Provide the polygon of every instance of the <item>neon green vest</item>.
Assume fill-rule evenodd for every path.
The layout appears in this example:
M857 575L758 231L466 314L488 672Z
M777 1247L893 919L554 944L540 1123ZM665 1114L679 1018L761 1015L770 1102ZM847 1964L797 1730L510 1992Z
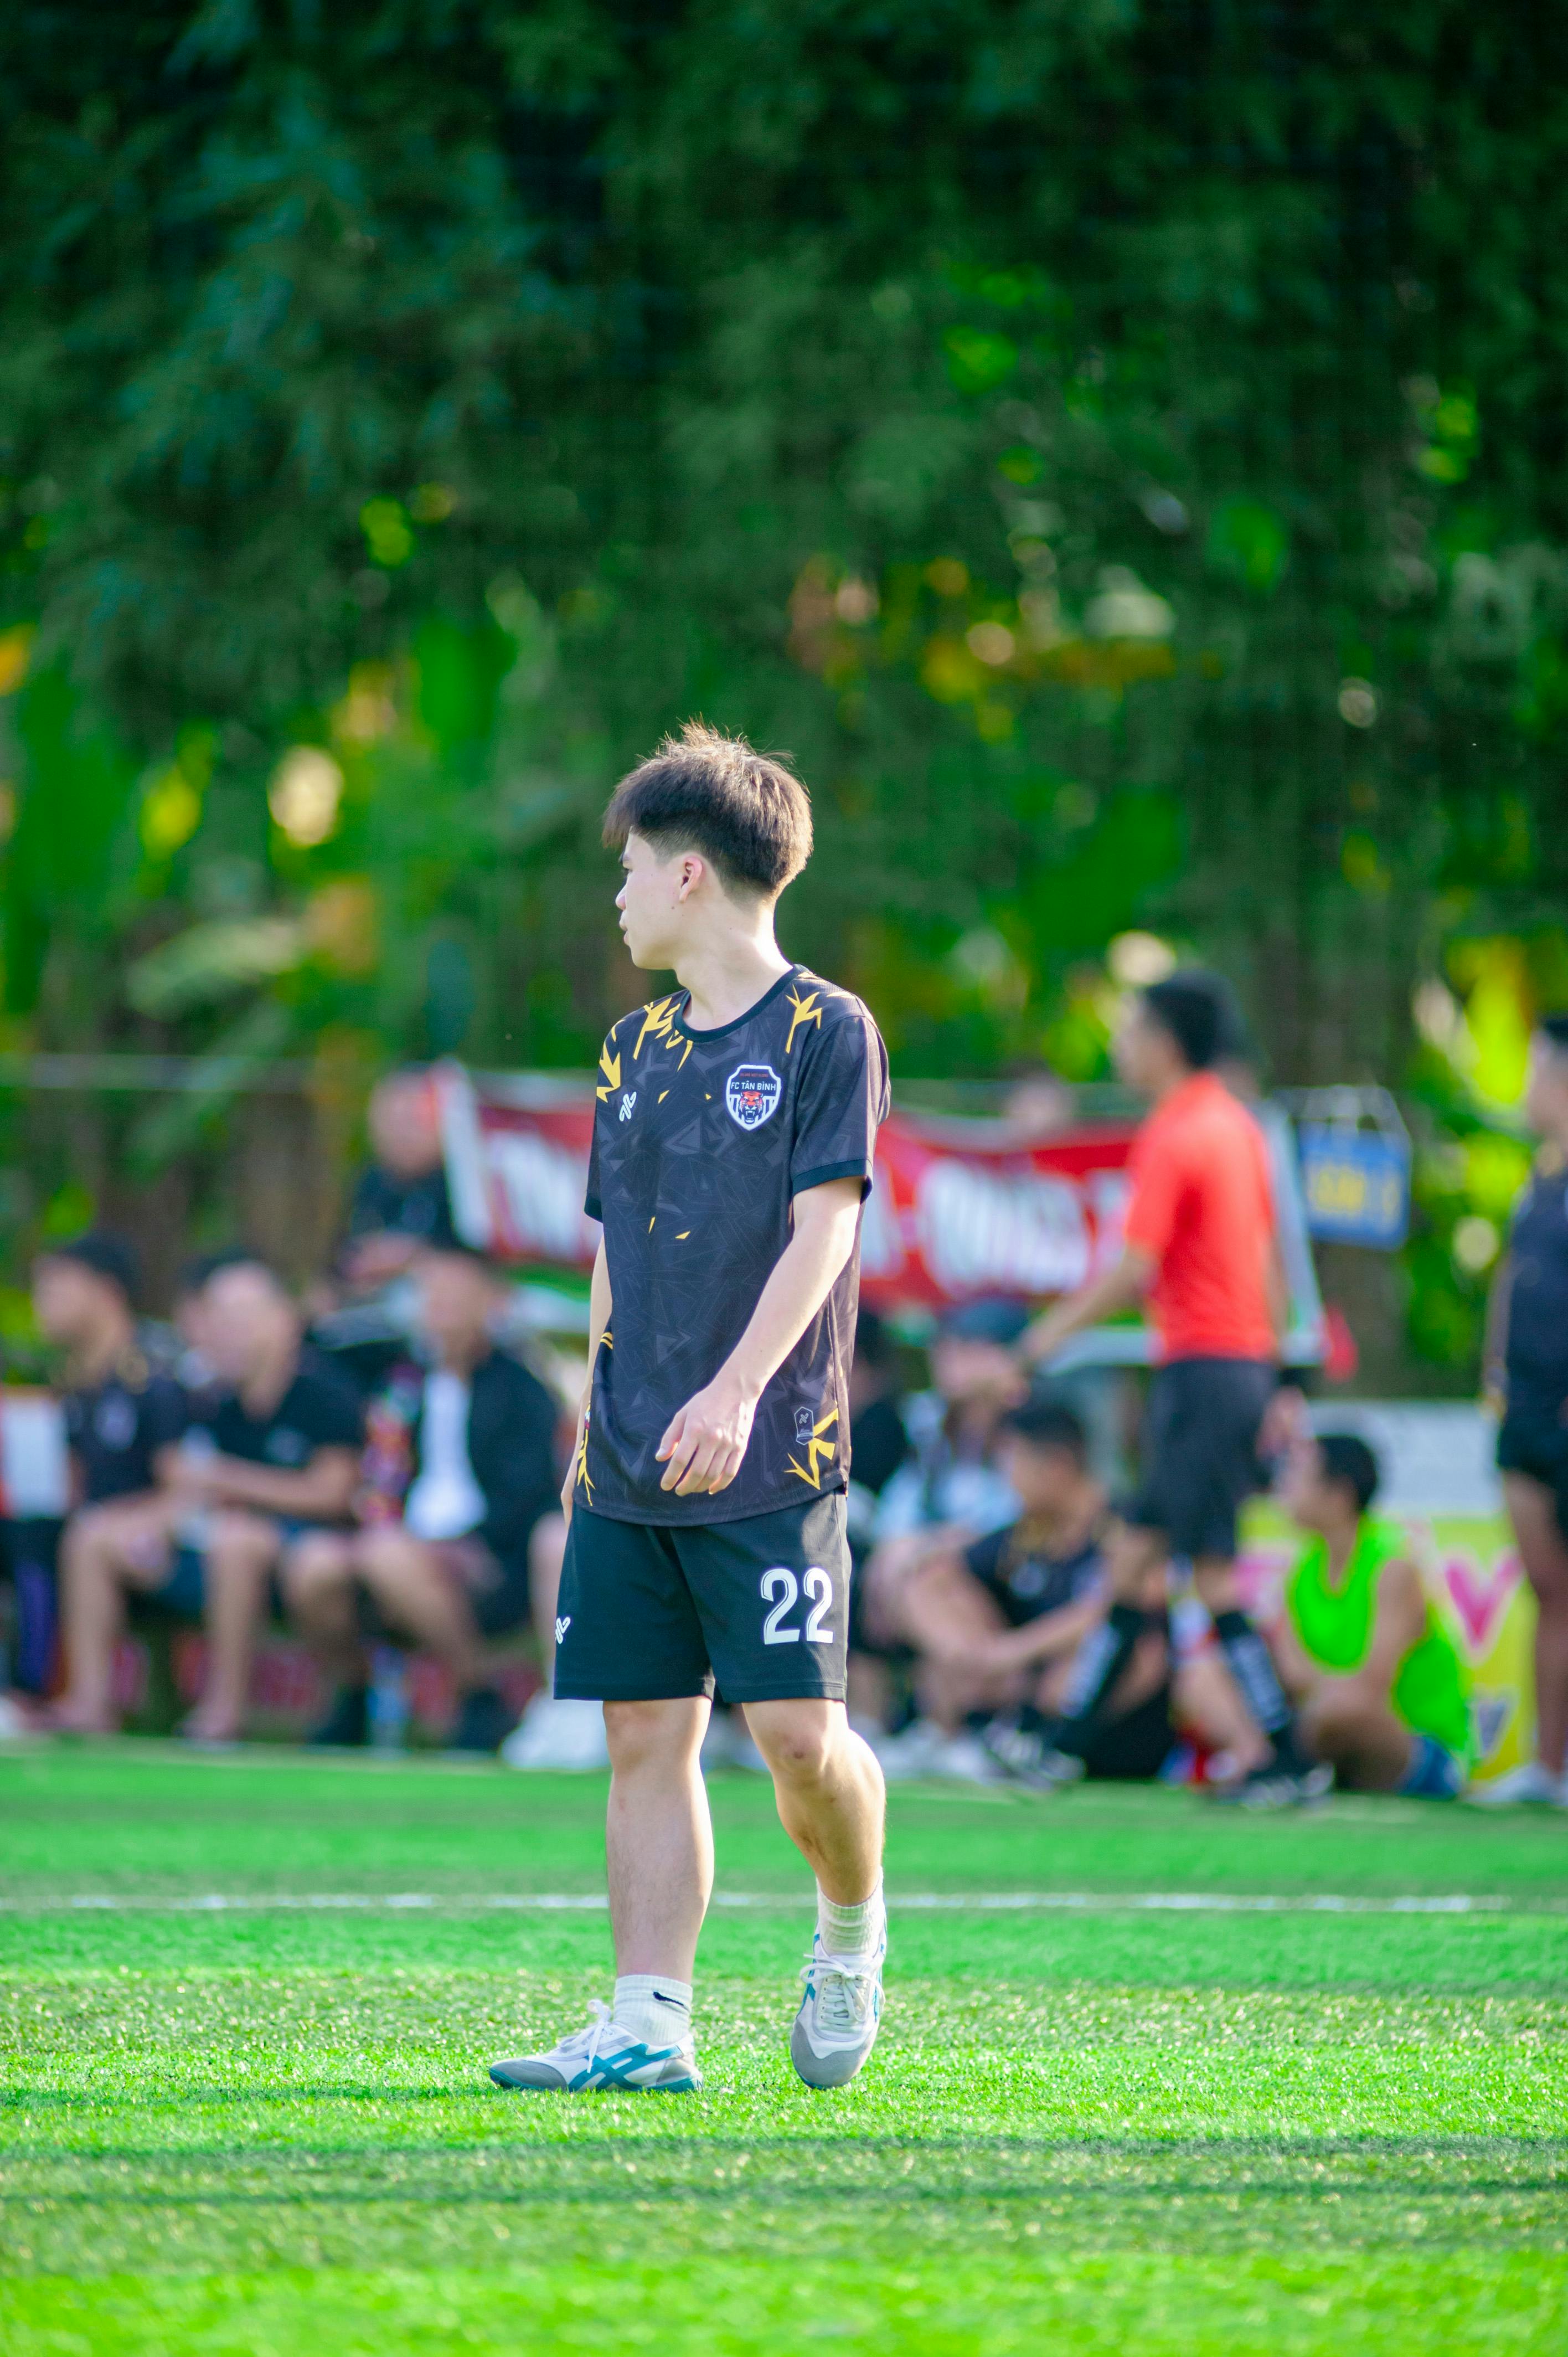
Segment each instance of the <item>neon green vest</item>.
M1393 1525L1364 1517L1340 1585L1329 1582L1326 1542L1315 1538L1302 1554L1286 1585L1286 1602L1296 1634L1308 1658L1333 1673L1351 1674L1364 1663L1372 1636L1379 1575L1385 1563L1408 1555L1408 1541ZM1470 1721L1457 1652L1428 1599L1424 1632L1399 1663L1391 1698L1395 1714L1413 1731L1428 1735L1466 1760L1472 1750Z

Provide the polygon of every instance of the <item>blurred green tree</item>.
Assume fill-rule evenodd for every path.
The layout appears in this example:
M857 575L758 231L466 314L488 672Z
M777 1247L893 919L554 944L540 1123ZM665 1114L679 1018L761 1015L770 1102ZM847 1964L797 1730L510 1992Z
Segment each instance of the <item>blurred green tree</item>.
M344 1059L458 1047L482 1061L581 1061L633 980L606 945L596 813L614 772L691 709L794 750L816 791L822 856L791 899L791 942L874 998L903 1071L998 1071L1049 1050L1085 1072L1101 1049L1094 981L1109 937L1146 924L1223 963L1240 982L1276 1079L1422 1077L1412 986L1462 974L1466 940L1560 941L1568 853L1559 779L1568 691L1562 141L1568 22L1519 0L1481 14L1453 0L1225 7L1178 0L933 0L929 6L467 0L220 0L124 12L21 0L0 27L0 624L37 630L13 702L5 991L18 1039L308 1049ZM1472 1293L1443 1188L1425 1189L1415 1255L1423 1347L1458 1364L1473 1347ZM138 1131L147 1160L180 1144L167 1119Z

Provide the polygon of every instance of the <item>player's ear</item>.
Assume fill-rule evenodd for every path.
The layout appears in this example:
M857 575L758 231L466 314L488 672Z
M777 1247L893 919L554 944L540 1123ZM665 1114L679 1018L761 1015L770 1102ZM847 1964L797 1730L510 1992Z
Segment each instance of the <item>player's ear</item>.
M679 880L678 899L684 900L700 884L706 871L706 865L699 854L687 853L682 856Z

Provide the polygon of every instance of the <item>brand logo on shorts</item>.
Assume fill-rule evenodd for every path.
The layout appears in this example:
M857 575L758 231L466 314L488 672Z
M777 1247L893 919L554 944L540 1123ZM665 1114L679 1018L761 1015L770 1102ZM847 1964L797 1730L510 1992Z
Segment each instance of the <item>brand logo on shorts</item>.
M571 1616L557 1616L554 1622L554 1631L555 1641L558 1646L564 1641L564 1636L571 1625Z
M747 1064L739 1067L729 1076L725 1089L725 1103L731 1118L746 1131L755 1130L766 1123L777 1109L783 1087L779 1074L768 1065Z
M621 1122L628 1122L632 1115L637 1100L637 1091L623 1092L620 1102L618 1117Z

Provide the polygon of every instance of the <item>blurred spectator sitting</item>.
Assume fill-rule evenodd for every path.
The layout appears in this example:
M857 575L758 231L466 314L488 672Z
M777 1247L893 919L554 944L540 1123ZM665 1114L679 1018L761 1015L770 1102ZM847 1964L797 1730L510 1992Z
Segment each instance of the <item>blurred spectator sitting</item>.
M886 1480L875 1525L878 1545L939 1526L961 1525L978 1535L1015 1518L1018 1501L993 1461L1000 1418L1026 1394L1027 1379L1015 1356L1015 1345L1030 1321L1026 1305L1004 1299L981 1299L950 1310L939 1325L930 1351L933 1389L908 1401L903 1415L911 1446L908 1459Z
M242 1727L253 1637L267 1601L268 1581L286 1542L307 1524L335 1522L347 1514L359 1477L361 1422L358 1403L336 1380L302 1359L299 1314L280 1279L258 1259L221 1256L199 1290L200 1346L214 1388L191 1405L189 1426L178 1448L160 1456L158 1492L104 1504L65 1552L63 1580L70 1684L55 1716L56 1725L90 1732L113 1725L112 1665L126 1592L140 1593L177 1616L203 1620L209 1645L203 1695L182 1731L196 1741L231 1741Z
M134 1309L138 1270L133 1247L112 1233L91 1232L42 1253L34 1266L34 1311L42 1334L66 1352L61 1392L71 1464L73 1509L153 1491L159 1485L161 1462L184 1434L187 1418L185 1393L172 1375L155 1371Z
M188 1420L180 1384L155 1368L137 1324L134 1307L138 1265L130 1243L110 1233L90 1232L45 1251L34 1265L34 1316L45 1340L65 1352L59 1393L70 1462L69 1519L55 1556L56 1524L38 1525L34 1534L48 1543L36 1551L47 1612L50 1562L65 1566L90 1540L106 1501L134 1499L151 1504Z
M881 1494L909 1455L910 1444L898 1394L898 1369L893 1338L875 1311L862 1308L856 1324L854 1351L849 1380L852 1468L848 1503L850 1542L857 1555L868 1546L874 1535Z
M1004 1299L982 1299L947 1312L929 1347L933 1388L905 1402L902 1415L909 1453L883 1486L873 1526L873 1549L857 1576L852 1609L851 1695L855 1716L868 1725L886 1722L891 1709L895 1662L904 1647L901 1587L930 1553L959 1547L1015 1519L1019 1502L993 1460L1000 1419L1027 1394L1014 1346L1028 1322L1025 1306Z
M446 1176L437 1083L428 1072L405 1068L384 1076L371 1091L367 1117L372 1159L360 1174L353 1194L339 1264L346 1283L356 1294L371 1292L410 1268L420 1251L427 1246L448 1246L456 1242Z
M553 1446L557 1407L542 1383L493 1341L500 1293L485 1259L456 1245L423 1251L415 1271L418 1331L431 1363L424 1370L403 1370L372 1408L359 1531L311 1534L291 1550L284 1573L285 1594L302 1631L338 1686L332 1711L314 1738L323 1744L360 1745L368 1739L368 1693L360 1607L361 1592L380 1625L442 1660L460 1696L452 1748L492 1752L506 1735L513 1716L485 1678L484 1641L533 1620L547 1676L553 1655L553 1620L564 1534Z
M1103 1489L1090 1471L1085 1427L1067 1405L1044 1398L1013 1408L1002 1421L999 1463L1023 1507L1017 1521L967 1547L931 1555L917 1566L901 1595L904 1633L919 1656L917 1684L927 1722L900 1740L893 1764L906 1771L1012 1772L1046 1782L1080 1772L1116 1780L1156 1776L1185 1726L1212 1749L1260 1759L1266 1750L1218 1658L1210 1652L1179 1662L1162 1612L1143 1633L1120 1672L1078 1761L1036 1775L1051 1755L1049 1732L1066 1710L1079 1651L1101 1634L1109 1603L1102 1545L1112 1519ZM952 1737L983 1719L990 1720L981 1739L943 1754L932 1735Z
M1369 1513L1379 1483L1379 1462L1357 1435L1329 1434L1305 1439L1296 1451L1283 1484L1283 1501L1298 1525L1313 1535L1286 1583L1283 1615L1269 1635L1281 1679L1298 1704L1304 1745L1316 1760L1332 1766L1338 1787L1451 1800L1465 1788L1471 1753L1470 1720L1457 1653L1429 1600L1402 1531Z
M1106 1494L1089 1469L1085 1429L1070 1409L1042 1400L1015 1406L1003 1419L997 1449L998 1466L1023 1509L1018 1519L961 1547L942 1547L917 1565L899 1593L901 1632L920 1658L917 1684L924 1714L950 1733L979 1709L993 1712L1042 1697L1050 1669L1058 1668L1103 1614L1101 1541L1108 1515Z

